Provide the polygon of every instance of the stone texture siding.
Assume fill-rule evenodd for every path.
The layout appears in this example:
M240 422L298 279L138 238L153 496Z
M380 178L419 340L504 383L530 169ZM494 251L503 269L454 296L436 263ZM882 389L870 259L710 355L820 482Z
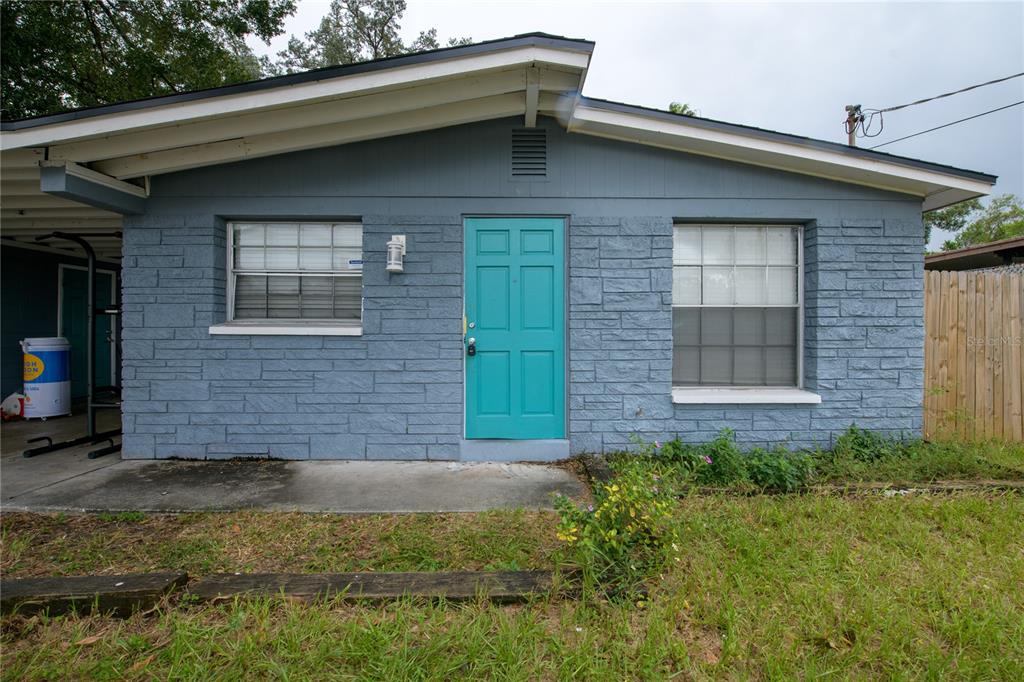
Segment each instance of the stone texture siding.
M124 458L223 458L257 456L291 459L456 459L462 432L461 256L462 229L460 216L386 217L364 216L363 336L209 335L208 326L225 321L227 226L214 216L126 216L123 291L124 317ZM384 269L385 243L396 229L407 235L411 246L400 283L392 283Z
M574 218L571 232L570 309L570 435L573 452L617 450L628 446L634 433L648 440L679 438L696 443L711 440L724 428L734 429L738 441L749 445L803 447L826 445L852 423L868 429L919 436L922 424L923 374L923 231L919 220L838 220L835 225L810 223L804 230L804 387L823 396L819 405L674 405L671 400L672 342L671 286L672 220L668 218Z
M615 450L627 446L631 435L703 441L730 427L742 443L799 447L827 444L852 423L874 430L919 434L922 426L923 370L923 234L919 199L869 188L563 132L548 118L549 176L545 182L514 182L508 170L510 132L522 119L507 119L155 176L145 215L124 217L123 297L123 457L227 458L232 457L458 459L463 436L462 223L464 215L541 215L568 216L567 432L572 452ZM804 227L804 387L822 394L821 405L674 405L671 401L672 343L672 219L803 223ZM226 217L276 220L360 219L364 227L363 332L361 336L213 335L208 327L226 320ZM385 273L385 243L393 233L408 236L404 274Z

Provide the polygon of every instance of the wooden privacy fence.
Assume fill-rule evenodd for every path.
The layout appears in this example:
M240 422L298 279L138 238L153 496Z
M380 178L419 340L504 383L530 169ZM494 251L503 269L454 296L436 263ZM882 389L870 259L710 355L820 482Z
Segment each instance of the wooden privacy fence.
M952 272L926 271L925 276L925 364L924 429L926 437L955 437L969 439L1000 439L1008 441L1024 441L1024 420L1021 413L1024 400L1024 338L1024 275L993 272Z

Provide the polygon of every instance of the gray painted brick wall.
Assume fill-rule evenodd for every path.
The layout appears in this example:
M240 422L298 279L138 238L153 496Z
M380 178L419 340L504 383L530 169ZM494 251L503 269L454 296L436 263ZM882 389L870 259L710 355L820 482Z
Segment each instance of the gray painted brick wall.
M128 458L268 456L282 458L457 459L463 430L462 343L462 215L565 215L569 218L568 429L573 452L621 449L635 432L646 438L710 439L727 426L745 443L805 446L827 442L852 422L874 429L920 433L923 384L923 235L919 201L905 196L616 142L568 135L547 119L551 176L546 183L509 183L506 166L509 130L521 121L497 121L156 177L146 215L125 217L123 279L124 456ZM672 219L794 220L805 223L805 384L824 398L820 406L672 405L671 233ZM234 218L361 218L364 226L363 336L210 336L208 326L225 320L227 219ZM384 245L392 233L408 235L405 274L384 272Z
M804 341L805 387L822 395L821 405L674 405L671 400L672 340L671 288L672 218L606 218L575 217L570 241L573 265L570 275L570 428L573 451L605 451L625 448L634 434L649 440L679 438L694 442L710 441L722 428L734 429L738 441L751 445L785 444L793 448L827 444L852 423L868 429L919 435L922 421L923 373L923 283L922 232L919 220L890 219L836 221L835 225L811 223L804 229L805 299Z
M326 336L210 336L208 326L225 320L226 223L214 216L166 217L126 217L124 300L125 375L123 456L131 458L174 457L217 458L264 456L287 459L330 458L456 459L461 432L461 219L457 216L364 216L364 334L360 337ZM400 284L384 271L384 244L395 230L407 235L410 250Z

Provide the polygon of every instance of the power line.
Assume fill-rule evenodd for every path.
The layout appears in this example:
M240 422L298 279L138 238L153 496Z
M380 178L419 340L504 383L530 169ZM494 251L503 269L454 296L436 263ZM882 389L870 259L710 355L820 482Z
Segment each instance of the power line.
M954 121L922 131L886 142L869 148L870 149L876 149L891 144L931 132L974 119L1013 107L1024 104L1024 99L1017 102Z
M863 108L859 105L847 105L847 118L844 122L850 145L854 145L855 137L872 138L880 136L884 130L885 123L884 118L885 113L894 111L948 97L990 85L999 83L1023 76L1024 71L1004 77L995 79L931 97L904 104L882 109L868 108ZM872 132L872 127L877 116L878 122L876 129Z
M935 100L948 97L982 87L1002 82L1019 77L1024 76L1024 72L1023 72L973 85L957 90L904 104L873 111L877 111L880 113L885 113L929 102Z

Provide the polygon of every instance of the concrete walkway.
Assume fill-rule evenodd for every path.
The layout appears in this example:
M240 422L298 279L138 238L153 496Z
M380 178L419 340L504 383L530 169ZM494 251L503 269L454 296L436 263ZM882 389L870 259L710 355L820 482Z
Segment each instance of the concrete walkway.
M112 455L88 461L88 448L61 451L26 459L21 456L25 438L41 431L49 434L61 431L54 441L77 435L82 420L73 417L41 422L4 424L0 465L0 506L4 510L53 511L113 511L136 510L153 512L255 510L349 513L475 511L516 508L550 508L555 492L577 497L586 493L580 481L566 470L552 466L503 463L410 462L386 461L123 461Z

